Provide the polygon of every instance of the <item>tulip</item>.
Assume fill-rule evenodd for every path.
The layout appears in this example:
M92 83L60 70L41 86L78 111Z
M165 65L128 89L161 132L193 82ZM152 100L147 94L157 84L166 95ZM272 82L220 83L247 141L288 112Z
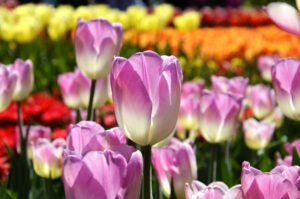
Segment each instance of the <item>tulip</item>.
M205 140L211 143L220 143L227 140L232 137L233 137L237 129L238 123L238 118L241 107L241 99L231 95L227 93L217 93L209 91L203 91L200 100L199 123L200 130Z
M107 149L104 152L100 151L90 151L83 155L75 154L69 151L65 151L64 156L63 176L66 198L69 199L76 199L87 198L92 199L101 198L106 199L115 198L134 199L138 199L140 190L142 170L142 156L139 151L132 153L129 157L129 159L117 153Z
M80 101L82 105L84 108L88 108L89 104L90 96L90 88L92 83L91 82L78 68L76 68L74 74L77 81L79 91ZM106 77L96 81L94 97L93 104L93 108L97 108L104 104L106 101L108 97L108 77Z
M212 86L212 90L216 92L225 92L230 93L236 95L240 97L243 97L245 93L248 83L248 78L239 77L235 77L230 79L220 76L219 77L214 75L211 78Z
M114 198L135 199L139 198L143 163L141 153L130 146L126 145L126 138L119 128L114 128L106 131L97 123L89 121L84 121L70 126L68 130L67 141L67 149L64 153L63 180L67 199L86 198Z
M30 159L32 157L31 146L34 145L34 147L37 143L38 139L42 138L47 139L49 140L51 135L51 130L49 127L41 126L30 126L29 133L28 131L28 136L27 145L29 150L28 151L28 155ZM20 136L19 128L17 126L16 131L16 146L17 150L20 154L21 151ZM24 134L24 137L27 132L28 128L29 127L25 126L23 128L23 136Z
M296 148L296 150L300 157L300 139L299 139L297 140L296 140L291 143L286 143L285 146L286 151L291 155L293 155L293 148Z
M172 56L160 56L156 53L151 51L147 51L134 54L128 59L119 57L114 59L111 76L110 76L112 92L112 96L115 107L115 111L118 124L128 138L132 140L138 144L143 146L155 144L169 136L175 127L177 120L180 103L180 95L182 79L182 71L179 63L176 57Z
M267 55L263 55L258 58L258 67L260 71L262 78L267 81L270 82L272 81L271 68L276 62L280 60L280 57L276 55L272 56Z
M171 179L173 179L173 184L175 193L178 199L184 198L184 191L186 182L191 183L192 181L197 179L197 165L195 153L189 144L185 142L181 143L177 139L173 138L169 144L169 145L164 147L160 149L152 149L152 162L156 172L160 185L165 196L170 197L171 191Z
M21 101L27 98L29 95L33 87L34 76L33 75L33 66L31 61L29 60L24 61L20 59L16 59L14 63L11 67L11 71L13 71L17 73L17 79L16 86L14 90L13 99L17 101Z
M276 124L276 128L278 128L282 126L284 119L283 113L282 112L279 107L276 107L270 115L264 119L264 121L270 123L274 123Z
M10 105L13 95L17 80L18 76L16 73L17 72L10 72L5 65L0 65L0 112L1 112L7 108Z
M185 82L182 86L182 95L184 96L197 95L195 96L200 95L200 94L204 88L205 86L205 82L203 81L197 81L193 82L189 81L187 82Z
M300 78L299 80L300 74L300 61L292 58L286 58L288 59L283 59L276 63L272 68L272 76L273 86L275 90L276 98L278 104L280 108L284 115L291 119L300 121Z
M282 2L271 3L267 5L265 9L271 20L281 29L285 31L295 35L300 36L300 23L299 14L300 2L297 0L296 2L298 10L296 9L292 6L286 3Z
M266 86L262 85L257 85L255 86L249 86L248 89L247 93L248 95L250 107L252 108L253 113L256 118L261 119L267 116L274 110L275 106L275 95L274 90Z
M64 103L69 107L73 109L78 109L81 105L81 103L79 93L79 87L76 78L75 73L69 72L70 73L66 73L59 75L58 79L58 83L60 87L62 94Z
M256 120L252 118L248 119L243 122L243 127L245 138L246 145L250 148L255 150L264 149L269 143L271 139L275 129L275 123L271 124L264 122L259 122Z
M296 166L286 167L288 166L279 166L275 167L272 171L264 173L250 166L249 162L244 162L242 166L242 170L241 183L244 197L247 199L282 199L286 198L290 199L299 198L300 194L298 188L300 180L300 167Z
M280 158L277 160L276 165L279 166L283 165L286 166L292 166L292 155L288 155L290 156L286 156L283 160Z
M62 167L63 163L62 158L63 149L65 148L65 140L61 138L59 138L51 142L47 139L41 138L39 138L36 145L32 145L33 165L35 172L41 177L54 179L60 177L62 172Z
M76 61L80 70L81 70L84 75L91 79L95 80L106 77L109 73L111 69L112 61L114 56L118 54L121 48L123 39L123 27L119 24L112 24L108 21L104 19L95 19L87 22L83 19L79 19L77 25L75 32L75 45Z
M222 182L213 182L211 183L207 186L201 182L197 181L193 181L190 187L189 183L186 183L185 188L185 193L186 199L243 199L241 185L237 185L229 189L227 185Z

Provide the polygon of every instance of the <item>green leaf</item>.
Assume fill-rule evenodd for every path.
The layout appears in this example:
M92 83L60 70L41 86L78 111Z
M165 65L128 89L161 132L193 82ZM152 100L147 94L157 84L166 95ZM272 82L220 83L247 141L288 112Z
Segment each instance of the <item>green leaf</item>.
M292 161L292 165L296 165L300 166L300 158L298 153L295 146L294 148L293 146L293 154Z

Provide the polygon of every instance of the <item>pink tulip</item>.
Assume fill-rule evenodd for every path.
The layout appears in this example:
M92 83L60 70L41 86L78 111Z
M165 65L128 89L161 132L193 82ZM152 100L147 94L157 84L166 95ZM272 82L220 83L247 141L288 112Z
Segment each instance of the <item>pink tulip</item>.
M300 179L300 167L296 166L289 167L285 166L278 166L274 168L271 172L264 173L250 166L249 162L244 162L242 168L241 184L244 196L247 199L295 199L300 197L299 187Z
M246 145L250 148L255 150L264 149L269 143L271 139L275 129L275 124L271 124L264 122L259 122L256 120L252 118L248 119L243 122L243 127L245 138Z
M180 143L177 139L173 138L169 144L169 145L164 147L160 149L152 149L152 163L154 167L161 187L164 194L169 197L171 193L171 179L173 179L174 190L176 195L178 199L184 198L184 190L186 182L191 183L192 181L197 179L197 166L196 157L194 152L189 143Z
M243 199L241 185L237 185L229 189L227 185L222 182L214 182L210 184L207 186L201 182L197 181L193 181L190 186L187 182L185 188L185 193L186 199Z
M274 23L280 28L285 31L295 35L300 36L300 24L299 11L290 5L286 3L281 2L277 2L275 3L271 3L266 6L266 11L269 16ZM297 2L297 6L299 10L300 5ZM299 0L295 1L298 2L298 1Z
M42 138L50 140L51 133L51 129L49 127L41 126L30 126L29 133L28 131L28 136L27 145L29 150L28 151L28 155L30 159L32 157L31 146L34 145L34 147L37 143L38 139ZM19 129L20 128L16 127L16 147L18 152L20 152L21 149L19 148L21 147L20 142L20 136ZM24 126L23 131L24 137L27 132L27 126Z
M64 139L60 138L57 139L52 142L51 143L48 139L40 138L37 141L36 145L32 144L31 146L33 161L33 166L36 173L41 177L54 179L60 177L62 172L62 167L63 163L62 158L63 149L64 149L66 144Z
M241 107L241 99L231 95L227 93L217 93L209 91L203 91L200 99L199 124L200 130L205 140L211 143L220 143L234 136L238 126L238 118Z
M293 148L297 148L296 149L300 157L300 139L299 139L297 140L296 140L291 143L286 143L285 146L286 151L291 155L293 154Z
M182 86L182 96L199 95L201 93L205 86L205 82L203 81L189 81L185 82Z
M18 76L16 72L10 72L6 66L2 65L0 65L0 112L1 112L7 108L10 105L13 95L17 80Z
M271 68L276 62L280 60L280 57L277 55L263 55L258 58L258 67L260 71L262 78L267 81L270 82L272 81Z
M286 58L288 59L283 59L277 62L272 68L272 74L273 86L275 90L277 102L284 115L291 119L300 120L300 61L292 58Z
M249 86L247 92L247 97L251 108L255 117L259 119L262 119L267 116L274 110L275 106L275 95L274 90L269 87L262 85L256 85L254 86Z
M248 83L248 78L239 77L235 77L230 79L220 76L216 76L214 74L211 78L212 86L212 90L216 92L225 92L230 93L237 96L242 97L244 96Z
M69 107L73 109L77 109L82 106L81 105L80 97L79 92L79 87L76 78L75 73L71 72L67 72L69 73L66 73L59 75L58 79L58 83L59 85L61 90L64 103Z
M147 51L134 54L128 59L119 57L114 59L112 72L110 77L113 101L115 106L116 119L120 127L128 138L140 145L153 145L164 139L170 135L175 127L177 121L180 103L180 96L182 80L182 71L178 59L173 56L160 56L156 53L151 51Z
M63 180L67 199L76 199L87 198L92 199L100 198L107 199L114 198L135 199L139 199L142 171L143 165L143 161L141 153L130 146L126 145L126 139L120 129L116 128L106 131L99 125L94 122L83 121L71 126L68 131L67 140L67 149L64 153Z
M11 64L10 70L16 72L17 74L17 79L16 86L14 90L13 99L17 101L21 101L25 99L29 96L31 91L33 87L34 78L33 71L33 65L31 61L32 60L28 60L24 61L20 59L16 59L12 66Z
M90 96L90 94L91 80L86 77L78 68L75 68L75 70L74 74L78 85L79 93L81 104L84 108L88 108ZM99 79L97 80L95 90L93 104L93 108L98 108L105 103L108 97L108 77L103 77L105 78Z
M118 54L121 48L123 40L123 29L121 24L116 23L112 24L105 19L95 19L87 22L79 18L75 32L75 45L76 61L81 71L85 75L89 78L94 80L106 77L109 73L112 65L113 57Z

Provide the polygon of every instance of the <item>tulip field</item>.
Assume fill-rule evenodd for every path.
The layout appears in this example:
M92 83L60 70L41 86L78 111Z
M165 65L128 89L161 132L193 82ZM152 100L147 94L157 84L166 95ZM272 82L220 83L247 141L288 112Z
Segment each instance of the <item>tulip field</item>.
M193 199L300 199L300 20L299 15L300 1L267 2L246 1L237 8L228 3L228 7L178 8L170 4L159 4L149 7L132 5L121 11L104 4L74 7L70 5L18 4L14 1L0 2L0 199Z

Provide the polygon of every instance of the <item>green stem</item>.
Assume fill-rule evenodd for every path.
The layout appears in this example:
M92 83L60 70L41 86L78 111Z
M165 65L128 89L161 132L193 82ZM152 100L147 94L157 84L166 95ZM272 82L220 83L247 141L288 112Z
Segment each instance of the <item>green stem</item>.
M209 176L209 183L216 181L216 170L217 164L216 160L217 150L217 144L211 144L211 157L210 161Z
M77 109L76 112L76 122L75 120L76 123L80 122L81 118L81 116L80 109Z
M152 189L151 168L151 146L149 145L145 146L142 146L143 160L144 169L143 170L143 199L152 199Z
M91 81L90 95L88 109L87 121L91 121L92 120L93 106L93 101L95 89L96 84L96 80L91 80L92 82Z
M230 148L232 140L228 140L226 143L225 148L226 146L225 151L225 161L227 166L228 172L230 177L232 177L232 170L231 161L230 152Z

